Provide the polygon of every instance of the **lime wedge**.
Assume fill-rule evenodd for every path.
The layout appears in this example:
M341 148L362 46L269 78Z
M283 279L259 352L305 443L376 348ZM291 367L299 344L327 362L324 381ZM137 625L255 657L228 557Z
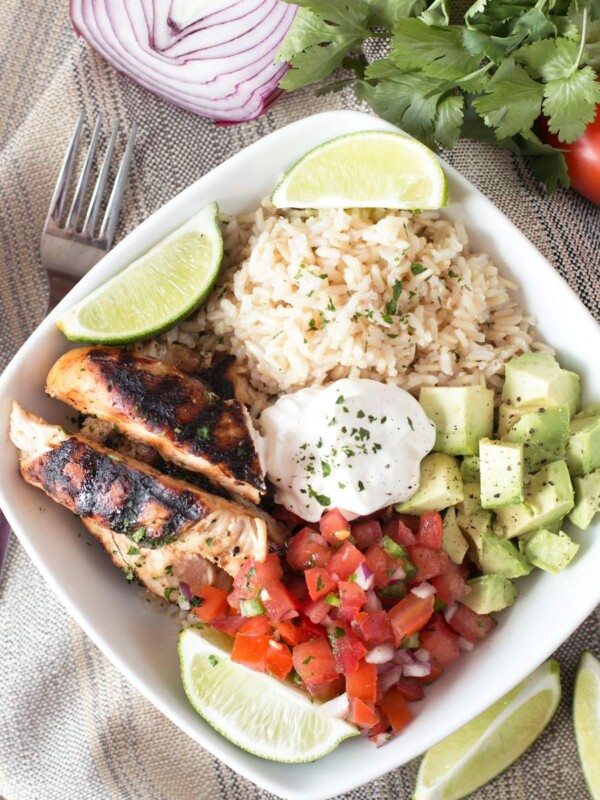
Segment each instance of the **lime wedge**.
M149 337L171 326L194 310L206 297L212 288L219 272L223 255L223 243L219 225L217 203L211 203L187 222L65 314L57 323L68 339L82 342L118 344Z
M589 652L584 652L580 661L576 677L574 693L574 726L582 768L590 794L594 800L600 800L600 662Z
M445 205L447 200L447 187L445 175L435 154L415 139L402 134L374 131L366 131L338 137L312 150L295 164L285 175L272 194L272 202L278 208L338 208L377 207L395 209L436 209Z
M490 781L520 757L541 734L552 718L559 704L561 691L559 665L555 660L549 660L543 664L529 677L475 719L427 752L420 766L413 800L460 800Z
M230 638L206 626L199 625L185 628L180 635L179 650L183 687L194 709L212 726L227 739L246 751L265 759L288 763L301 763L315 760L328 754L347 738L359 734L354 726L326 714L302 692L267 675L253 671L229 660Z

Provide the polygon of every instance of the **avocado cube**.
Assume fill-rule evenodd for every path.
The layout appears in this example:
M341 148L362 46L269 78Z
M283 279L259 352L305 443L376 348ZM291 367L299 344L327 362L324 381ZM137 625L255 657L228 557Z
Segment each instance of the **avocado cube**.
M567 405L572 417L580 408L580 380L578 375L561 368L557 361L549 353L531 352L510 360L505 367L505 380L502 393L502 401L512 406L532 405L548 407Z
M449 507L445 514L443 521L443 532L442 547L453 563L458 564L462 563L468 549L468 543L464 537L456 520L456 507Z
M473 547L476 547L476 543L480 541L484 534L492 532L492 512L481 508L480 487L478 483L473 482L464 484L464 497L461 503L457 504L457 522L462 532Z
M583 476L574 477L573 481L575 492L575 504L569 516L570 521L579 528L583 530L587 529L591 523L595 515L600 509L600 469Z
M596 402L588 405L581 410L576 416L576 418L591 417L595 417L600 416L600 402Z
M460 471L464 482L479 482L480 466L479 456L466 456L461 460Z
M543 467L539 472L532 476L530 483L525 492L524 501L519 504L496 509L497 520L502 534L505 538L512 538L552 524L563 517L573 508L574 500L573 488L566 463L562 461L557 461Z
M523 474L524 468L523 445L482 439L479 444L480 460L481 495L481 504L484 509L495 508L523 502Z
M493 431L494 392L483 386L467 386L465 387L423 387L420 392L419 401L428 417L433 421L436 427L436 438L434 451L455 455L477 455L479 439L491 436Z
M531 571L531 567L526 558L512 542L491 532L483 535L480 544L476 562L480 570L485 574L495 573L507 578L516 578L528 575Z
M600 468L600 416L578 416L571 421L569 436L566 449L566 458L568 467L572 476L581 476Z
M496 574L488 574L466 581L471 590L462 601L466 605L478 614L488 614L509 607L516 599L517 591L513 584L504 576Z
M458 460L446 454L440 453L430 453L421 461L419 487L415 494L406 501L394 507L399 513L413 513L420 514L426 511L440 511L454 505L463 499L463 485Z
M561 531L557 534L546 529L539 529L528 540L525 547L525 556L530 564L556 575L572 561L580 546L571 540L569 536Z
M503 441L523 444L525 470L529 473L536 472L544 465L563 458L569 436L569 425L570 413L567 405L553 407L540 407L524 406L516 408L508 406L509 412L500 414L501 427L503 431L500 435Z

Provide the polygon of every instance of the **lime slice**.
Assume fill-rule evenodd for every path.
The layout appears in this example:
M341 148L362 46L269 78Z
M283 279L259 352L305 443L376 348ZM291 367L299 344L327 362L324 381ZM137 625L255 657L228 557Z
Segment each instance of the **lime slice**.
M420 766L413 800L460 800L490 781L520 757L541 734L552 718L559 704L561 691L559 665L555 660L549 660L540 666L533 674L480 715L426 753Z
M172 233L65 314L57 323L69 340L84 342L119 344L148 337L168 328L195 309L210 292L218 275L223 255L223 243L219 225L217 203L211 203L181 227Z
M447 200L447 187L445 175L435 154L416 140L405 135L388 132L366 131L338 137L310 151L288 171L272 194L272 203L279 208L337 208L378 207L394 209L436 209L445 205Z
M253 671L231 661L228 654L231 648L229 637L205 626L186 627L179 636L179 652L183 685L189 700L197 712L223 736L244 750L265 759L288 763L301 763L315 760L328 754L347 738L359 734L354 726L326 714L302 692L267 675Z
M579 753L583 771L590 794L594 800L600 800L600 662L589 652L584 652L580 661L576 677L574 693L574 724Z

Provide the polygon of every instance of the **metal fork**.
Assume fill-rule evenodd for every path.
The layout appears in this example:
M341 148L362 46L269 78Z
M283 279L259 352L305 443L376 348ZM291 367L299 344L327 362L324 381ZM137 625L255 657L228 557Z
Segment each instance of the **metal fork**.
M112 130L106 151L100 167L83 222L80 222L101 129L101 115L97 114L91 139L81 172L77 180L72 201L65 222L61 224L68 196L84 122L84 115L82 111L70 140L51 201L41 238L41 261L47 272L49 281L49 303L47 311L51 310L74 286L111 248L133 151L137 127L134 122L107 204L104 216L97 234L96 229L119 128L118 121ZM0 573L1 577L10 535L10 528L0 510Z

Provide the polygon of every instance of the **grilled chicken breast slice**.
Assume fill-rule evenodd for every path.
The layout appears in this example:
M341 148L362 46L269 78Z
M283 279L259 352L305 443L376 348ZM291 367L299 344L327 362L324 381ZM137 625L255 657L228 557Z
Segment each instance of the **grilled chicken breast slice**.
M212 481L257 503L266 490L262 469L255 444L253 426L245 407L235 400L223 401L202 382L163 362L115 347L85 347L69 351L54 364L48 376L46 388L47 393L71 405L84 414L93 415L116 426L125 434L157 449L164 458L190 470L202 473Z
M132 572L151 592L165 596L164 588L178 589L180 579L193 574L194 570L204 572L213 580L218 580L218 572L212 573L204 560L234 577L248 557L263 561L267 552L267 525L280 528L274 520L266 521L252 510L204 492L179 480L163 475L149 466L52 425L14 403L11 415L10 436L19 451L20 472L27 482L42 489L54 500L81 517L88 528L102 543L118 566Z

